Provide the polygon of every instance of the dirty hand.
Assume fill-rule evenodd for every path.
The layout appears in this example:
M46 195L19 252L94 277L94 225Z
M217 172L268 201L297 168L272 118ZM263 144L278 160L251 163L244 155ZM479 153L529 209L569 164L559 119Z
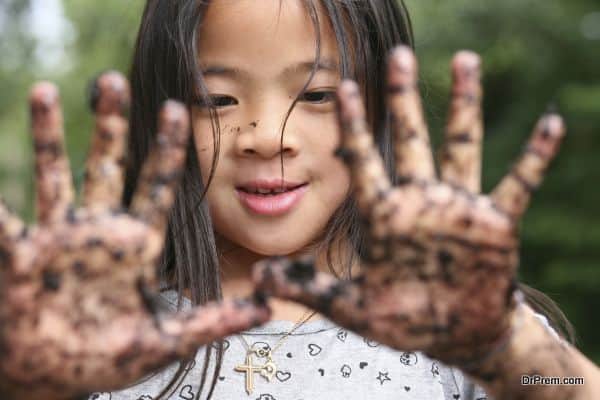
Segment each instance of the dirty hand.
M459 366L474 362L500 344L510 331L510 321L517 302L515 277L519 259L518 223L526 209L532 191L540 184L545 170L557 151L565 130L562 120L557 114L547 114L540 119L523 154L510 172L489 195L480 195L482 124L481 111L480 58L471 52L458 52L452 63L454 82L445 140L440 159L440 178L436 174L417 87L417 62L411 50L400 46L389 57L387 99L393 116L397 185L392 185L369 131L358 86L354 82L344 81L338 90L339 118L342 137L340 148L336 151L350 170L356 199L367 234L366 253L361 255L361 273L350 280L338 280L329 275L315 272L310 259L271 258L256 266L254 276L258 290L303 303L319 311L340 325L394 348L404 350L419 350L442 361Z
M63 143L62 116L57 87L45 81L34 86L30 96L33 138L35 151L37 225L27 226L0 201L0 391L3 399L65 399L92 392L114 389L133 382L153 370L177 359L191 355L201 345L266 321L270 313L265 306L253 302L237 301L210 304L182 313L167 315L158 314L152 303L157 289L155 266L163 247L168 215L184 163L189 134L188 113L184 106L174 101L167 101L160 112L156 144L144 166L130 210L119 208L123 182L124 152L128 127L123 112L128 108L129 88L126 79L115 72L107 72L96 81L93 105L96 113L95 133L87 162L82 207L75 207L71 174Z

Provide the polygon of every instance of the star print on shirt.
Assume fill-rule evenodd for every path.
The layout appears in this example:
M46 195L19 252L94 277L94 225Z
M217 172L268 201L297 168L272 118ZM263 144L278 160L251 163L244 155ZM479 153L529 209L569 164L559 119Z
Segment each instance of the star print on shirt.
M391 380L388 375L390 374L388 372L384 372L386 373L380 371L378 377L376 378L380 383L382 386L385 381L391 381Z

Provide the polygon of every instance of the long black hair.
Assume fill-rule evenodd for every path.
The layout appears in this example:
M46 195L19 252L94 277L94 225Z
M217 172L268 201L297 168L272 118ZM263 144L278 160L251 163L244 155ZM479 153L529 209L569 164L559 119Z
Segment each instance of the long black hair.
M148 0L143 13L131 69L132 103L130 119L129 160L126 174L123 204L129 205L141 167L148 153L156 127L156 117L160 104L168 98L178 99L190 107L200 99L210 105L206 87L199 71L197 47L197 34L210 0ZM367 117L391 181L395 183L393 147L393 137L390 127L390 114L386 108L384 92L387 54L395 45L404 44L413 47L412 25L403 0L302 0L315 28L316 61L320 56L319 18L325 18L332 28L338 45L341 77L355 79L361 86L367 110ZM201 174L193 143L188 150L187 165L171 215L165 247L158 271L160 278L178 291L180 300L185 289L189 290L192 304L201 304L221 298L219 265L214 232L204 195L211 181L218 160L220 128L215 109L211 108L212 133L215 145L212 165L205 188ZM351 276L351 268L356 258L365 253L363 235L355 199L350 195L334 212L318 245L320 251L325 249L329 268L334 274L333 251L337 251L346 278ZM549 316L551 323L561 331L563 326L570 327L563 314L551 300L541 293L521 285L534 308ZM223 341L207 346L197 399L205 388L212 351L215 353L216 365L207 394L208 399L212 395L219 375L223 353ZM191 360L182 360L174 377L160 396L170 392L186 375ZM337 241L341 237L347 238L353 248L341 247ZM295 105L294 100L282 123L282 135L287 121ZM314 69L301 92L305 90L314 74ZM567 335L572 338L572 332L567 329ZM282 154L281 167L284 175Z

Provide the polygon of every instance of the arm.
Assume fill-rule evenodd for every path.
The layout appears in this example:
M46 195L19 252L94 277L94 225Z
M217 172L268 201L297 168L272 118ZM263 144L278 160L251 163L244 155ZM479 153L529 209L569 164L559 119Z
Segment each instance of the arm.
M541 323L529 306L522 304L514 311L511 318L511 333L508 339L499 343L498 348L486 357L478 361L477 365L463 366L461 369L485 388L488 393L499 399L555 399L560 400L564 399L579 400L596 398L600 392L600 370L575 348L565 341L556 337L548 328ZM530 376L532 381L536 375L541 377L574 378L583 378L583 384L574 384L566 385L553 382L546 384L522 384L524 378L526 383Z
M516 282L516 274L519 262L519 225L533 192L540 184L551 161L557 153L566 130L561 116L550 112L540 118L520 159L489 195L480 194L481 148L483 129L481 111L480 58L471 52L461 52L454 58L452 96L444 146L441 153L439 176L434 165L417 86L417 62L410 48L400 47L393 51L388 61L387 102L393 116L397 185L391 182L370 133L358 85L345 81L338 90L341 143L336 153L350 170L365 236L366 250L361 255L361 273L352 280L338 280L329 275L315 272L310 259L290 260L279 258L263 261L254 269L258 289L313 307L339 324L396 349L421 351L449 365L461 366L495 395L511 398L569 398L569 393L582 399L600 395L594 379L598 369L575 350L551 337L520 303ZM520 375L536 373L588 377L587 385L551 389L540 386L520 387Z

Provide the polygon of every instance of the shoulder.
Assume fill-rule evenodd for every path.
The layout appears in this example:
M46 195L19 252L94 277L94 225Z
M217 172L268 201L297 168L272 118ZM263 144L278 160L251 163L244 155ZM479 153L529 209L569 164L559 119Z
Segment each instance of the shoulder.
M545 327L547 331L551 333L556 339L563 340L556 331L549 323L547 317L542 314L539 313L532 310L533 313L536 319ZM532 307L527 306L530 308Z

